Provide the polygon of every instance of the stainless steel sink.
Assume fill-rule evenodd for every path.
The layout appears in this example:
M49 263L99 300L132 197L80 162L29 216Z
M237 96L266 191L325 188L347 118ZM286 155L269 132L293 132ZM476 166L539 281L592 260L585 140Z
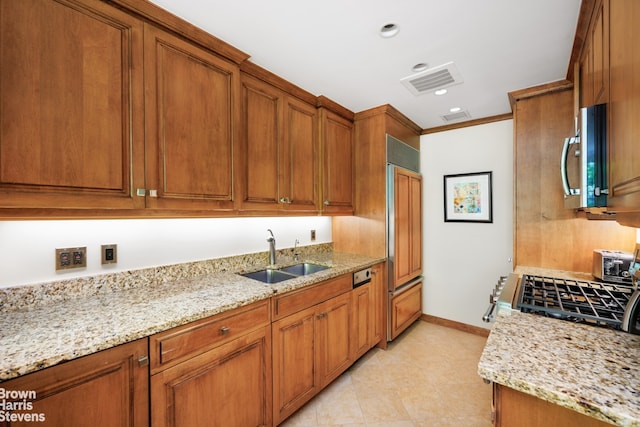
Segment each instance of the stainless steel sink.
M266 283L275 283L295 278L297 276L279 270L273 269L267 269L259 271L241 274L243 276Z
M315 273L330 268L322 265L310 263L302 263L291 266L275 269L270 268L253 272L241 274L242 276L266 283L275 283Z
M329 267L322 265L310 263L302 263L294 265L287 267L281 268L280 271L282 271L293 274L297 276L301 276L311 274L328 269Z

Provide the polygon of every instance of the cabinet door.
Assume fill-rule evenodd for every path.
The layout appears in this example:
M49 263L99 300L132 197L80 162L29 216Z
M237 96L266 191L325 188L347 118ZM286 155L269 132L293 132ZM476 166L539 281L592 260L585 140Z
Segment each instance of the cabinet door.
M374 327L372 316L373 312L372 308L374 302L373 297L372 282L352 290L353 307L352 334L352 343L354 347L352 352L354 360L366 353L370 347L372 331Z
M394 210L395 216L395 233L394 286L398 286L416 276L422 272L422 225L421 192L422 179L420 175L400 168L394 168L395 178L394 182L395 190Z
M84 426L101 427L126 426L137 427L148 426L149 396L148 382L149 378L148 363L140 367L139 359L147 354L147 338L136 341L58 365L2 383L2 388L9 390L35 392L35 397L26 400L33 405L29 411L13 411L16 415L20 413L44 418L42 425L80 427ZM41 424L40 422L0 422L0 426L29 426Z
M593 41L591 37L587 37L584 44L580 66L580 107L582 107L594 105L593 86Z
M372 325L370 329L370 348L378 344L381 340L385 339L384 335L386 331L385 324L386 324L387 302L388 292L387 294L386 267L385 263L381 263L372 267L371 296L371 319Z
M371 281L366 285L355 288L352 292L352 330L353 360L359 358L383 339L383 326L384 322L383 315L386 311L386 305L382 302L386 300L385 268L383 262L372 267L371 274Z
M273 361L273 386L274 424L276 425L294 412L315 395L320 389L317 372L318 368L316 353L315 331L316 327L316 316L315 307L311 307L272 323Z
M353 164L354 160L353 137L353 123L329 111L323 110L321 121L322 165L322 194L323 212L327 214L353 214L354 172Z
M238 186L241 190L241 198L240 205L242 210L277 210L279 201L279 172L278 163L279 143L282 131L281 127L283 110L283 104L282 93L275 88L259 80L250 77L242 74L242 144L238 149L236 155L238 162Z
M236 66L198 47L150 25L145 25L145 76L147 191L156 190L147 199L147 206L152 208L213 209L231 210L234 206L232 158L235 128L234 123L239 117L233 95L239 90L239 72Z
M495 423L495 427L508 427L512 426L525 427L543 427L552 426L575 427L609 427L613 424L607 423L541 399L531 395L494 383Z
M328 384L336 378L350 366L352 361L351 342L351 314L352 308L351 293L346 293L320 304L317 308L316 315L318 322L316 344L319 360L319 368L318 372L321 377L319 381L322 387Z
M239 174L237 184L242 190L240 209L245 210L272 212L294 211L310 212L318 212L318 182L317 113L315 107L303 102L264 82L244 74L242 78L243 109L242 113L243 131L242 143L237 152Z
M69 1L38 0L0 1L0 70L0 195L0 207L55 208L135 208L144 206L144 199L135 196L135 188L144 182L143 78L142 68L143 31L141 22L129 15L100 1L87 0Z
M640 71L638 67L640 63L640 28L637 24L640 19L640 8L638 2L631 0L610 1L610 67L609 140L609 182L610 194L607 202L614 210L640 212L640 123L637 119L640 115Z
M265 327L154 375L151 379L151 425L155 427L167 426L180 427L230 427L263 426L271 425L271 397L270 366L269 327Z
M581 74L580 79L581 107L589 106L608 102L609 94L609 23L608 0L600 0L596 6L589 28L585 42L580 66Z
M280 152L281 156L279 164L280 176L280 199L282 207L288 211L318 211L319 183L319 175L317 133L317 111L315 107L287 95L285 106L285 129L284 138Z

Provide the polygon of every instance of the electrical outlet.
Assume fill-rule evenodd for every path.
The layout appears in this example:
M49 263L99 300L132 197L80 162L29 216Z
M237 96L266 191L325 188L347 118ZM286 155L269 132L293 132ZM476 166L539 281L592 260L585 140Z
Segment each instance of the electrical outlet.
M311 230L310 235L310 237L311 241L315 241L316 239L316 230Z
M56 271L63 270L81 268L86 268L86 255L87 251L86 247L75 247L73 248L57 248L55 251L55 261Z
M117 244L108 244L106 245L101 245L101 265L109 264L113 264L117 263Z

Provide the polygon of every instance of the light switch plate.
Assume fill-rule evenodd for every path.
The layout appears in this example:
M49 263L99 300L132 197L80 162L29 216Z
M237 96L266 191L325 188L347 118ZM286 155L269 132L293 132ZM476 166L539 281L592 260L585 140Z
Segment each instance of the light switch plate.
M101 265L110 264L117 264L117 244L107 244L105 245L101 245Z

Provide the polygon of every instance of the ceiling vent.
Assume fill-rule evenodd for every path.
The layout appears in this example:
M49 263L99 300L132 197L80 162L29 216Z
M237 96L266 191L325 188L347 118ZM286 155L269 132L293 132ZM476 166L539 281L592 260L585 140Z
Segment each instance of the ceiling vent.
M463 83L464 82L453 61L445 64L416 73L401 79L401 83L415 95L420 95L428 92L432 92L436 90Z
M442 120L448 123L465 119L471 119L471 115L466 110L462 110L462 111L457 112L441 116Z

